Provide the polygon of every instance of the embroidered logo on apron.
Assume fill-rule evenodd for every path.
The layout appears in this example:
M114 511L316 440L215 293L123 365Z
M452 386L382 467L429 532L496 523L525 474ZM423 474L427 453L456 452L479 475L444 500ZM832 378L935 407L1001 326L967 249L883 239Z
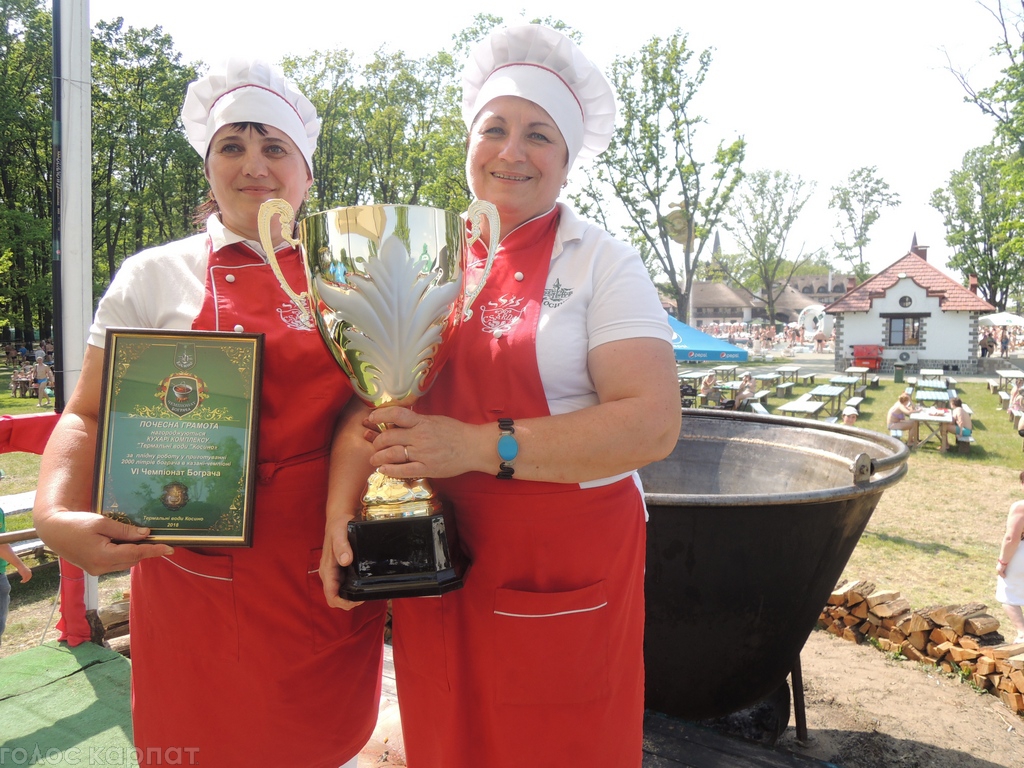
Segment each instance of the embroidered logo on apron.
M284 323L291 329L309 331L313 329L314 325L312 319L308 316L304 322L299 308L292 302L287 302L277 307L277 313Z
M485 333L492 334L496 332L506 333L520 320L523 313L522 303L523 299L512 295L506 294L498 299L490 302L481 310L480 319L482 329Z
M574 289L562 287L560 282L557 278L553 286L545 289L543 299L543 305L550 308L555 308L559 306L571 297Z

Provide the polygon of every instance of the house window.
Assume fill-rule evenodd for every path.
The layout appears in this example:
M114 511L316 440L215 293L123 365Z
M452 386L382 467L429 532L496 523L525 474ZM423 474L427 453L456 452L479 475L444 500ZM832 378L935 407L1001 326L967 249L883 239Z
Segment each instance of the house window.
M921 323L921 317L905 317L895 316L888 318L887 339L887 346L915 346L919 344Z

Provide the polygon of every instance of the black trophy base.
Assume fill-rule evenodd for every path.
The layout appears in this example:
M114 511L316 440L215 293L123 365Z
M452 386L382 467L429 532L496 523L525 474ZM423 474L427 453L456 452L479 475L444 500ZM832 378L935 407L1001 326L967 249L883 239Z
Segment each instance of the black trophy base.
M461 588L464 569L460 559L451 557L455 542L449 542L444 515L356 521L348 523L348 538L354 557L353 563L346 568L345 581L339 591L340 596L350 601L361 601L411 597L434 596Z

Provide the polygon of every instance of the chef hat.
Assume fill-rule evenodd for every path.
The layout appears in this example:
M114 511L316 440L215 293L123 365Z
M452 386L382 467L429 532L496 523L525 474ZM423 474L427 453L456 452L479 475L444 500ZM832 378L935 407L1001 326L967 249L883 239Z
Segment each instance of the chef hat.
M205 160L209 144L217 130L226 125L249 122L264 124L282 131L293 141L305 159L307 166L312 175L312 158L320 128L320 123L314 106L278 68L260 59L231 58L189 85L181 115L189 142Z
M575 43L558 31L537 24L530 24L496 30L473 50L463 72L463 118L469 129L483 107L494 98L506 95L518 96L537 104L551 116L568 145L570 167L577 156L583 159L595 158L608 147L614 128L616 109L614 92L598 68L583 53Z

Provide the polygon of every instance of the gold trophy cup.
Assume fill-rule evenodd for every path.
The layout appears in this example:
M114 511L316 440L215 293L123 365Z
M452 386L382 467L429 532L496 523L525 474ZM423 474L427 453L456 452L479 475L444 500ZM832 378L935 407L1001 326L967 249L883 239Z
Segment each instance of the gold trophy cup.
M428 390L443 363L448 340L461 320L472 316L472 304L487 279L498 243L499 221L495 207L477 200L468 209L468 223L458 214L423 206L379 205L336 208L308 216L299 223L298 238L293 238L294 211L288 202L276 198L262 204L259 215L260 240L279 281L296 306L303 324L317 327L332 353L351 380L356 395L373 408L388 404L410 407ZM348 524L348 537L355 556L339 594L353 601L442 594L462 586L462 564L453 540L453 521L425 479L395 479L375 471L369 478L357 518ZM284 278L274 254L270 233L271 221L278 214L284 238L304 251L308 290L296 294ZM479 238L485 217L489 223L490 240L487 260L472 291L464 286L469 246Z

